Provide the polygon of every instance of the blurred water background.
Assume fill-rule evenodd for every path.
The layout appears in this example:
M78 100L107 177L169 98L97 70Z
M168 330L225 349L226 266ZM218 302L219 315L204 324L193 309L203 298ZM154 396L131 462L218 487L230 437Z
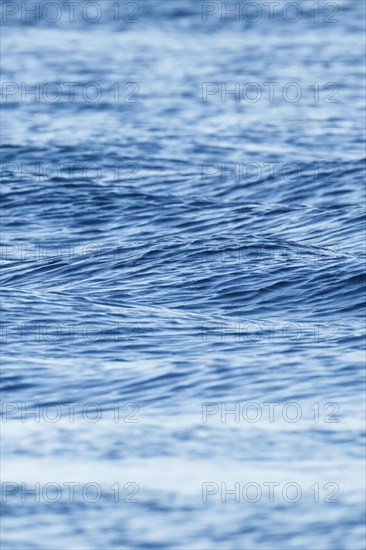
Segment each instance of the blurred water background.
M2 537L4 549L244 549L361 550L364 546L364 225L364 52L365 3L358 0L328 2L230 3L177 0L110 1L42 2L2 2L2 166L3 360ZM268 483L279 483L271 500ZM72 498L68 492L71 482L79 483ZM268 403L276 403L272 419ZM284 498L283 487L292 484Z

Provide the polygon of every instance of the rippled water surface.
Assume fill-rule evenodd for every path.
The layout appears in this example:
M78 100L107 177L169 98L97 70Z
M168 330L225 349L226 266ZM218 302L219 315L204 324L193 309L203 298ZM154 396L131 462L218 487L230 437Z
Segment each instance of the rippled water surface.
M187 0L124 2L97 1L82 17L82 0L71 23L63 2L53 2L63 13L59 21L51 22L53 8L38 20L21 12L21 2L3 2L2 57L3 70L2 157L3 186L3 424L3 547L9 549L95 549L104 548L361 550L364 546L364 159L364 51L365 4L358 0L336 1L327 7L303 0L283 14L283 1L272 22L262 2L253 2L263 10L258 22L248 2L240 2L240 18L222 17L222 3ZM71 482L79 483L72 498L66 489ZM25 492L39 483L39 495ZM295 6L302 7L300 19L295 20ZM272 500L268 486L278 483ZM226 494L240 484L240 494ZM282 488L292 484L285 499ZM90 494L81 491L91 482ZM72 98L69 85L76 82Z

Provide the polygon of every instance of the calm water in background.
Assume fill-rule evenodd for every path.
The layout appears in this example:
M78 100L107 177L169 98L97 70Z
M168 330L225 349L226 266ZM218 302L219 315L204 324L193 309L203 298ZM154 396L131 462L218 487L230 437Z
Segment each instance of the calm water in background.
M203 22L201 2L145 0L116 12L104 1L101 21L91 24L76 10L73 24L65 13L57 24L9 14L3 29L3 81L15 84L5 89L2 120L3 140L3 399L8 405L3 423L2 480L33 487L35 483L98 483L103 496L93 504L76 491L71 503L64 493L58 502L15 494L3 501L2 546L9 549L94 549L101 548L361 550L364 546L364 370L363 339L364 94L363 59L365 8L361 0L338 0L336 16L320 2L319 23L314 22L313 2L301 1L302 17L291 24L280 13L270 23L266 10L258 22L221 20L220 11ZM230 497L222 504L219 492L202 500L203 483L258 483L264 492L258 502ZM256 402L264 413L257 423L230 415L222 423L219 404L203 423L202 402L228 404ZM257 82L264 94L257 102L220 96L222 82L229 87ZM294 504L282 498L281 488L292 481L302 488L302 497ZM296 103L282 97L283 85L295 81L303 94ZM283 405L294 401L303 416L297 423L283 418ZM90 82L103 92L99 101L88 101L79 91ZM54 405L38 422L19 405L30 408ZM22 93L22 84L40 86L40 98ZM262 484L281 483L272 503ZM274 422L268 422L267 402L279 403ZM324 502L333 488L326 483L338 484L337 502ZM64 83L79 83L72 103ZM272 103L264 82L278 82ZM202 101L203 82L215 83L206 99ZM314 502L313 483L320 483L320 503ZM137 486L137 502L124 502ZM88 421L94 409L102 413L97 422ZM116 482L121 489L120 503L114 500ZM58 422L49 421L60 408L63 414ZM319 403L319 423L315 421L314 403ZM53 100L58 89L64 91L58 102ZM85 419L85 404L94 404ZM326 83L335 83L337 88L322 89Z

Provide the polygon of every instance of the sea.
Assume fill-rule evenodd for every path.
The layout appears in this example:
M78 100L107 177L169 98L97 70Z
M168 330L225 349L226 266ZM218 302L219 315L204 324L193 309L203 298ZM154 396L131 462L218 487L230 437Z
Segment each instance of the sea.
M7 550L215 550L362 550L365 546L365 357L364 353L365 245L365 3L360 0L239 1L233 2L187 0L1 1L2 32L2 420L2 549Z

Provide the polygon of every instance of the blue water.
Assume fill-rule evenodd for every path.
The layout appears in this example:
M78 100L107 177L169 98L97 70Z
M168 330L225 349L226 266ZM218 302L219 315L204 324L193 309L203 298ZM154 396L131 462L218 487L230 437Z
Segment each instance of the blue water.
M101 1L82 17L83 0L70 23L63 1L52 2L63 12L59 21L52 23L54 14L22 17L21 2L3 2L2 57L3 64L2 163L3 362L2 539L3 549L244 549L361 550L364 546L364 214L364 50L365 4L358 0L339 0L328 6L302 0L299 21L291 5L286 19L280 6L271 22L265 7L259 21L242 1L239 20L221 18L221 3L203 3L192 0L118 2ZM65 487L70 482L79 483L71 499ZM65 83L77 83L73 100ZM277 82L272 99L265 82ZM117 503L112 486L120 488L121 497ZM267 403L277 404L271 420ZM273 500L267 486L277 482ZM240 96L227 95L238 84ZM83 490L88 483L94 484L88 497ZM290 483L289 496L283 497L284 486ZM255 484L243 497L243 486Z

